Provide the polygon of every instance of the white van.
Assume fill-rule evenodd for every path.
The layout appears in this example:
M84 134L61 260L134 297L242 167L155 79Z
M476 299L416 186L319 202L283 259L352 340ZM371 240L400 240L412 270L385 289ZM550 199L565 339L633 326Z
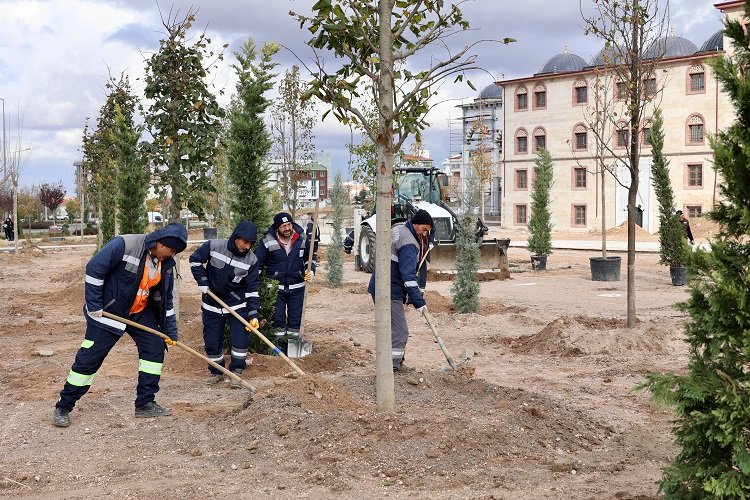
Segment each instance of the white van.
M161 224L164 222L164 218L160 212L153 212L149 211L148 214L148 222L154 224Z

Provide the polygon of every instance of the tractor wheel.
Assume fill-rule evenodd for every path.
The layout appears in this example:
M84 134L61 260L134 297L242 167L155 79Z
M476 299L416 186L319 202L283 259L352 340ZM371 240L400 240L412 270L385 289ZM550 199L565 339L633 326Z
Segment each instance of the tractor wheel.
M375 234L369 226L363 225L360 231L360 235L358 247L359 254L360 268L363 272L372 273L375 267Z

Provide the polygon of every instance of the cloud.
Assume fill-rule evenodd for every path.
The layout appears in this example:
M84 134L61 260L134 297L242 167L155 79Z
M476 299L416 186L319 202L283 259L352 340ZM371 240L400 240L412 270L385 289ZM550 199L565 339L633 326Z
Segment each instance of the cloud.
M314 0L89 0L0 0L4 23L0 43L0 98L4 99L9 150L33 147L21 175L22 184L57 181L62 178L68 190L73 191L73 162L80 158L80 141L86 118L95 121L105 97L105 85L109 76L129 75L134 92L142 95L145 61L157 48L166 31L162 22L184 17L192 6L198 9L192 35L206 31L216 51L228 42L225 58L211 80L217 92L224 90L219 102L226 104L234 90L233 51L238 51L249 36L260 46L266 41L277 41L286 47L277 56L279 76L293 64L313 66L314 52L304 43L313 36L288 14L289 10L308 14ZM451 52L480 39L488 40L473 48L480 69L467 74L477 89L448 81L439 87L439 97L427 119L431 126L423 135L424 145L438 164L451 153L450 122L460 116L455 105L473 100L481 89L495 80L533 75L551 57L566 49L590 61L602 43L584 35L577 1L531 0L520 2L477 0L460 4L473 29L453 35L448 41ZM709 1L671 0L674 31L700 45L721 27L720 14ZM331 116L315 128L316 148L332 154L335 172L347 173L349 130ZM409 59L409 67L421 68L446 55L446 48L438 45ZM518 41L507 46L497 42L507 36ZM339 63L323 52L329 69ZM326 106L318 105L321 116Z

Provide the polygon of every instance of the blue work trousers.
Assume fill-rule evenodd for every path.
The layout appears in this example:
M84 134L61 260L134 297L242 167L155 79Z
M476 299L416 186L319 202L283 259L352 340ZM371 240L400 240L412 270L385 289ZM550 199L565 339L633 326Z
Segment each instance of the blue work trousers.
M218 314L204 310L202 312L204 346L207 357L221 366L225 367L224 354L224 336L225 326L228 321L231 341L231 357L229 370L244 370L246 366L246 358L250 344L250 333L240 321L230 314ZM211 374L220 374L221 372L209 364L209 370ZM236 311L244 318L243 309Z
M87 321L85 340L77 353L69 375L63 388L56 406L70 411L81 397L90 389L93 377L101 366L104 360L121 336L95 325L93 321ZM128 325L125 330L136 343L139 360L138 382L136 393L135 406L140 407L154 400L159 388L161 369L164 360L165 346L162 338ZM153 329L160 330L151 310L147 308L142 312L130 315L128 319Z

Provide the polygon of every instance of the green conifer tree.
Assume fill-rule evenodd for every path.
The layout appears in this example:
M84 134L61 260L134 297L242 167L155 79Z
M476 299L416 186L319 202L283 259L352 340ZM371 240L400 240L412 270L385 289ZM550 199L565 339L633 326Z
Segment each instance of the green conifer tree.
M468 313L477 312L479 308L479 297L480 287L477 278L480 262L480 247L475 234L478 208L480 199L480 184L475 176L469 178L462 196L462 206L463 210L459 218L458 230L456 238L456 274L451 289L453 303L457 312L462 313Z
M227 169L232 186L232 196L229 204L235 224L242 220L252 221L258 228L258 242L262 238L263 232L271 223L273 214L271 192L268 186L269 174L266 161L271 145L270 135L263 121L263 114L271 103L264 94L273 87L273 68L277 65L271 60L281 47L274 43L267 43L262 47L260 61L256 63L257 51L253 39L247 39L240 52L235 53L238 62L233 66L238 77L236 92L229 114L229 128L226 140ZM269 319L273 317L277 294L278 285L267 278L262 271L259 290L260 298L259 317ZM268 352L268 347L253 334L251 338L251 350L258 352ZM268 338L273 338L273 328L270 321L259 330Z
M680 307L691 315L684 334L691 352L686 374L650 374L643 386L649 388L656 398L674 405L676 418L673 430L680 453L664 471L659 486L668 498L681 499L714 498L735 499L750 497L750 370L750 302L750 281L747 264L750 253L750 115L750 38L739 21L725 20L725 34L731 39L735 53L730 57L716 57L711 66L736 109L737 121L712 139L716 172L723 181L721 187L722 202L708 216L720 224L720 232L711 242L711 252L697 251L689 262L691 274L691 298ZM745 19L750 15L750 0L745 1Z
M539 150L538 157L535 163L536 179L533 183L531 197L531 210L528 228L530 235L527 242L529 251L536 255L550 254L552 250L551 243L551 214L549 209L550 199L550 192L553 182L553 165L551 155L545 148Z
M329 192L329 195L333 209L332 232L333 230L331 244L327 247L326 258L328 263L327 278L328 285L333 288L341 288L343 277L343 225L345 208L347 200L347 193L343 186L341 175L337 174L332 188Z
M660 210L659 221L660 263L673 267L680 267L685 265L689 256L689 251L683 229L675 210L674 193L669 174L669 163L664 156L663 151L664 140L663 119L661 109L656 109L651 129L651 143L653 159L652 165L653 185Z

